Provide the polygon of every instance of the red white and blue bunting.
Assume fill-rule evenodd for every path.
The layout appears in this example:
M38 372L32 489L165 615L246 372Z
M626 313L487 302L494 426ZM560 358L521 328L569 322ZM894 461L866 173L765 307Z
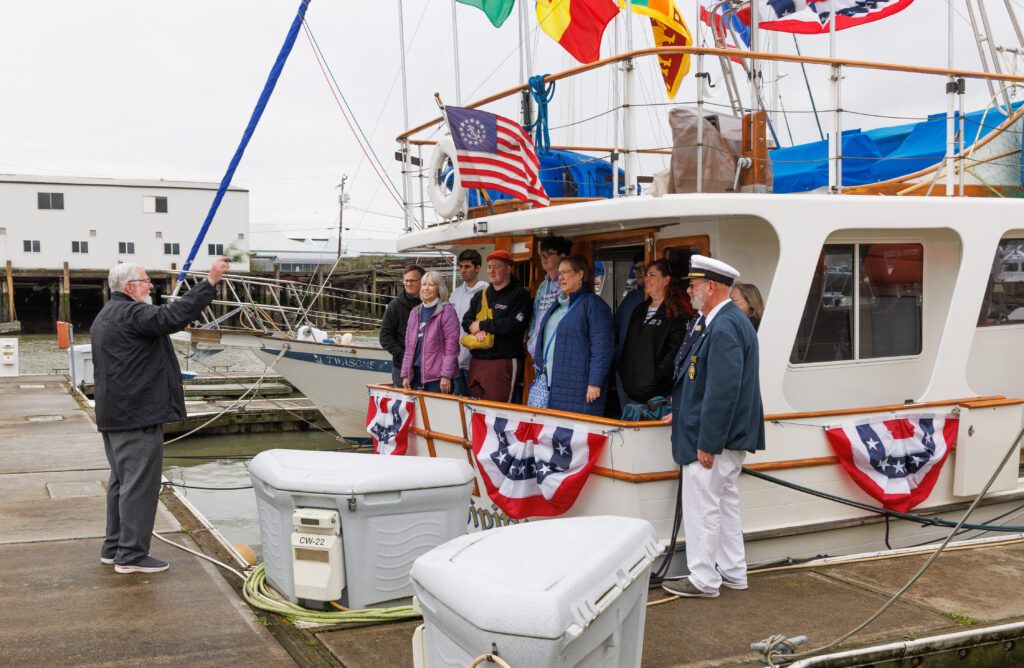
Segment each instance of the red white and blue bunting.
M561 515L571 508L582 489L607 440L605 433L590 431L591 426L585 423L551 418L544 421L532 421L484 410L474 410L472 417L472 446L479 470L490 498L501 510L514 519L522 519L528 517Z
M399 394L375 391L370 394L367 416L367 431L371 436L376 454L389 455L407 455L409 440L409 433L414 421L414 402Z
M885 508L901 512L907 512L925 500L931 493L951 449L955 447L960 419L954 415L921 415L885 420L873 420L826 429L826 435L841 465L862 490L880 502Z

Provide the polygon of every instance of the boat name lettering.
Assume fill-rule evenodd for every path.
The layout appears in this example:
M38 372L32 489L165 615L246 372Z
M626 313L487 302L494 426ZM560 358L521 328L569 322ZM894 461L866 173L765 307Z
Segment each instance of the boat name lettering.
M497 527L515 524L526 520L519 520L512 518L499 509L493 502L489 508L477 507L475 499L471 499L470 504L469 513L466 524L474 530L478 529L487 530Z

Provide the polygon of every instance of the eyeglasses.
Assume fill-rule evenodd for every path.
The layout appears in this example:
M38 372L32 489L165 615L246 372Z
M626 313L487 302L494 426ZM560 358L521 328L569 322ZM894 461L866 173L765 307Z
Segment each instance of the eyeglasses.
M550 250L540 252L540 257L545 259L554 256L559 256L560 254L556 251Z
M129 283L146 283L152 285L153 285L152 281L148 279L133 279L126 282Z
M406 284L413 284L418 283L422 280L420 278L417 278L413 279L403 279L403 283Z
M693 290L703 285L708 283L709 281L702 279L691 279L689 285L687 289L689 290Z
M561 277L570 276L577 273L581 273L583 272L578 272L572 269L568 269L564 270L558 270L558 276Z

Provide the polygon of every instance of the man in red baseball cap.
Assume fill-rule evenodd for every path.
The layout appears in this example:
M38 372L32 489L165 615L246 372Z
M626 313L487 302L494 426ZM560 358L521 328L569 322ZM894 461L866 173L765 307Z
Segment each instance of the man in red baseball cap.
M464 330L477 339L477 347L471 347L468 394L472 397L495 401L512 402L517 379L521 372L520 363L523 353L523 341L531 313L529 293L513 275L514 259L508 251L496 250L486 257L489 287L474 295L462 323Z

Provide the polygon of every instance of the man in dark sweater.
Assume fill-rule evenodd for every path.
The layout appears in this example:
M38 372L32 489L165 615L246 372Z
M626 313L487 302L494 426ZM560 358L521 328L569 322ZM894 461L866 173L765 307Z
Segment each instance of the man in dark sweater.
M199 282L180 299L161 306L152 305L149 295L152 285L144 269L134 264L119 264L110 271L108 279L112 297L93 321L91 335L95 380L96 419L111 471L107 491L107 529L100 556L101 564L115 564L115 571L120 574L160 572L169 569L169 564L148 555L158 501L162 471L163 423L185 419L186 415L180 368L168 335L182 330L198 317L216 294L215 286L228 269L227 258L220 258L214 262L205 281Z
M421 279L425 271L420 265L410 265L403 271L403 288L395 299L388 304L382 320L379 341L383 349L391 354L393 363L392 378L395 387L402 387L401 368L405 350L405 337L410 311L421 303L419 296Z
M508 251L498 250L487 256L487 270L489 287L473 296L470 306L463 318L462 325L464 330L482 342L488 334L493 334L493 345L487 348L471 349L468 395L473 397L495 401L511 402L520 370L520 359L524 352L523 341L530 320L531 308L529 293L513 275L514 259ZM492 316L480 317L484 294Z

